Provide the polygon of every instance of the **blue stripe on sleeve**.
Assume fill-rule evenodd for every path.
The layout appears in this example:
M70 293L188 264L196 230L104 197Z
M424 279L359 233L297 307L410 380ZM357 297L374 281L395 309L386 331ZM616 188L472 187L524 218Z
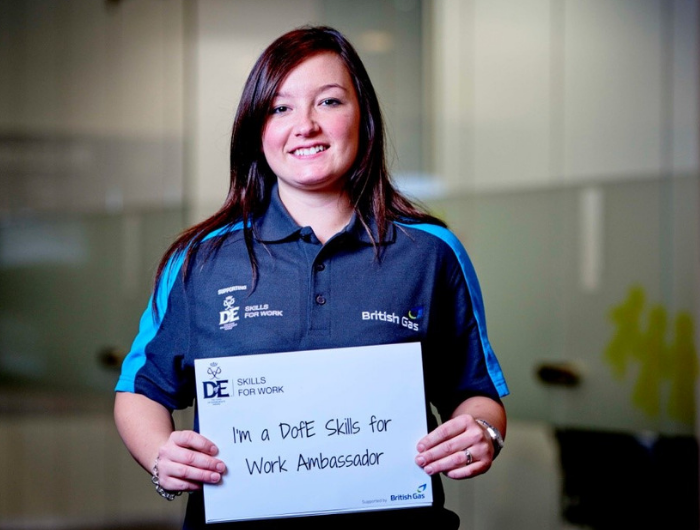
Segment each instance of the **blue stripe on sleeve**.
M501 397L508 395L509 391L502 370L488 339L484 307L480 286L474 267L464 247L454 234L448 229L438 225L426 224L406 224L400 223L403 227L418 229L435 236L446 243L454 252L462 269L468 288L484 354L487 369L493 383Z
M146 362L146 347L156 335L160 327L163 318L167 310L169 296L173 286L182 268L186 252L175 253L166 266L155 294L158 311L158 319L153 310L153 294L150 299L148 305L141 318L138 333L132 344L131 350L123 362L120 376L114 391L127 392L134 392L136 375ZM207 240L227 232L232 232L242 228L242 222L237 224L217 229L206 236L203 241Z
M132 344L131 350L123 362L121 373L115 391L134 392L136 374L146 364L146 347L157 333L167 309L169 295L184 262L184 253L179 253L170 260L165 269L157 290L155 294L158 311L158 319L153 310L153 295L149 298L149 303L140 320L139 331Z

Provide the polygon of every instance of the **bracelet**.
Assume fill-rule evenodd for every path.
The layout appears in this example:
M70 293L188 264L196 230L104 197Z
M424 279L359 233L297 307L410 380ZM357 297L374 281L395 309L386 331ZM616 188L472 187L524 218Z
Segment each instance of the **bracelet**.
M183 491L173 491L167 490L161 487L159 483L159 479L158 468L159 457L157 457L152 470L152 474L151 481L154 485L157 493L164 498L169 501L173 501L176 497L181 495Z
M493 460L495 460L501 451L504 445L504 441L502 436L499 430L495 427L486 421L482 419L474 419L486 432L489 436L493 444L494 450Z

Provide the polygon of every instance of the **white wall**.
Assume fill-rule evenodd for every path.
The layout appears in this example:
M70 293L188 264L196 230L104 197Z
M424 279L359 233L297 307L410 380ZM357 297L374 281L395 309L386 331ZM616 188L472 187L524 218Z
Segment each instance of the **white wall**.
M85 0L5 2L0 3L0 71L0 175L0 212L27 209L45 211L117 210L137 206L163 206L181 203L183 196L184 75L184 2L149 0L113 3Z
M3 2L1 22L4 45L0 57L13 75L2 75L0 90L4 97L0 98L0 127L4 130L64 134L155 135L182 133L183 64L183 1L174 1L167 4L154 0L122 2L111 7L104 2L75 0L68 2Z
M429 3L433 10L433 95L429 112L433 115L433 173L452 188L484 190L540 187L554 184L592 182L614 178L644 178L698 171L698 2L683 0L594 0L590 1L510 0L443 0Z

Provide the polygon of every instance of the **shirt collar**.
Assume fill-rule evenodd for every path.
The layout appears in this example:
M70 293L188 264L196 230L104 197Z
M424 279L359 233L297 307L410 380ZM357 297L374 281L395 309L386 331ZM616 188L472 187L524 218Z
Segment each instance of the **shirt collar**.
M271 191L269 203L265 214L255 220L253 224L255 236L258 241L265 243L279 242L300 237L303 230L293 219L288 212L280 199L276 183ZM347 234L359 242L371 245L372 239L355 212L348 224L339 235ZM395 239L395 227L393 223L388 226L387 232L384 236L383 244L391 244ZM375 241L378 241L378 230L375 220L371 219L368 224Z
M278 191L276 183L271 191L268 207L263 215L254 220L253 225L256 239L262 242L276 242L291 238L299 233L301 228L291 217L282 203Z

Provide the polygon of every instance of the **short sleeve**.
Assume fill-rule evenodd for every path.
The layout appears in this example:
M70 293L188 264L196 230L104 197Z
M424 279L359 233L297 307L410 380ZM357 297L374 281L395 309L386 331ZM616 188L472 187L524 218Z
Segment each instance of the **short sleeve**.
M123 363L121 373L115 389L119 392L128 392L142 394L172 410L186 407L192 403L194 386L191 373L184 368L190 341L189 309L182 269L183 260L182 256L176 256L165 268L160 282L140 320L139 330ZM153 302L154 295L156 299L155 310Z

